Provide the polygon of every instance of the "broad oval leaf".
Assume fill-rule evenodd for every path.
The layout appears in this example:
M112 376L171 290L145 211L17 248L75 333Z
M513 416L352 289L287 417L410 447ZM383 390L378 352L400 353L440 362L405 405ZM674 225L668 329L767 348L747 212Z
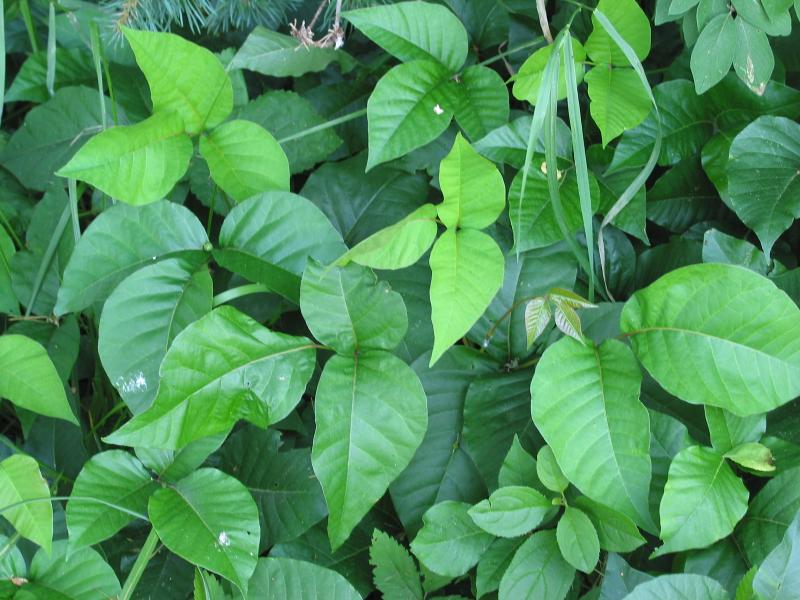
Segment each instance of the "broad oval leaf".
M509 119L509 96L507 87L501 76L494 69L481 65L474 65L462 70L459 79L462 101L455 111L455 119L470 140L477 140L483 137L496 128L505 125Z
M119 450L110 450L94 456L86 463L75 481L71 494L74 498L67 503L66 518L69 537L70 551L95 544L111 537L135 518L128 512L124 512L111 506L111 504L142 514L146 512L149 497L158 487L140 461L127 452Z
M53 511L50 499L50 492L47 482L41 475L37 461L29 456L19 454L15 454L0 462L0 507L17 505L0 513L4 518L8 520L21 536L34 542L47 552L51 553L53 533Z
M600 129L604 146L624 132L640 124L649 115L651 108L651 102L647 93L644 89L638 76L633 69L600 65L585 74L590 100L590 110L592 118Z
M591 573L599 560L600 547L598 535L592 522L586 514L578 508L567 506L564 513L559 520L556 531L558 545L564 559L577 569L585 573Z
M526 534L536 528L552 510L553 506L549 499L533 488L521 486L511 486L498 489L488 498L469 509L469 515L480 528L496 536L510 538Z
M135 125L109 128L90 139L57 174L63 177L70 177L87 182L114 198L133 205L145 205L159 200L165 197L187 170L193 151L191 139L183 131L183 121L176 113L158 113Z
M34 555L26 582L15 597L28 600L52 600L56 597L60 600L102 600L117 597L122 589L112 567L108 565L100 554L91 548L84 548L75 552L68 552L68 543L65 539L54 543L51 553L41 549Z
M537 454L535 464L537 480L548 490L561 494L568 488L570 482L565 476L557 462L552 448L548 445L543 445Z
M215 260L225 268L239 274L252 281L261 283L295 303L299 303L301 278L309 256L327 265L347 249L339 234L319 208L307 199L291 193L273 191L258 195L241 203L232 209L225 219L219 235L219 248L213 251Z
M504 257L497 243L485 233L472 229L446 231L435 243L429 259L432 275L430 294L435 341L430 363L434 364L451 345L466 334L484 312L503 283Z
M800 395L800 310L788 296L767 279L745 268L720 264L697 264L675 270L634 294L624 307L621 318L621 329L631 340L633 350L653 377L670 393L691 404L711 404L743 417L769 411Z
M316 427L312 451L312 464L323 489L329 510L328 529L331 546L334 550L341 546L365 514L383 495L390 484L408 464L422 441L428 422L426 396L417 375L399 359L383 351L368 351L349 358L334 356L326 364L317 387L315 410Z
M164 201L141 207L134 207L124 204L113 206L99 215L83 233L67 266L54 311L57 316L81 310L98 301L104 301L114 288L126 277L141 267L163 258L182 257L200 258L208 238L203 227L191 211L175 203Z
M677 574L663 575L641 583L635 587L631 593L625 596L623 600L664 600L668 598L679 598L687 600L729 600L729 595L720 583L710 577L693 574L681 573Z
M34 340L22 335L14 334L0 335L0 398L6 398L16 405L39 414L65 420L77 425L77 421L68 402L62 381L52 361L44 347Z
M348 581L337 572L306 561L282 557L269 557L259 559L252 577L247 597L250 600L317 600L322 595L328 600L362 600L362 597Z
M637 2L633 0L601 0L596 7L611 23L620 35L630 46L639 60L643 61L650 51L651 43L651 36L649 19ZM593 30L585 44L586 52L593 62L618 66L628 66L629 62L624 53L611 36L600 23L596 16L592 14L592 22Z
M634 522L625 515L587 497L581 496L571 504L578 508L588 516L596 530L599 541L600 548L610 552L630 552L643 545L645 541Z
M536 104L545 69L554 48L554 44L549 44L537 50L527 58L518 71L513 77L514 83L512 90L513 96L519 100L524 100L533 105ZM579 83L583 78L585 68L583 62L587 56L584 48L577 39L571 38L572 48L577 82ZM563 53L559 58L560 62L557 95L558 100L566 98L567 94L566 71Z
M616 340L608 340L598 347L590 343L585 346L570 338L565 337L547 349L538 364L531 384L533 421L554 452L559 465L568 479L589 497L619 511L647 529L653 526L648 506L648 496L651 474L649 416L639 397L642 376L636 360L628 347Z
M98 353L109 379L134 414L140 413L151 404L156 395L159 378L159 367L168 348L178 333L212 309L212 280L204 263L199 268L191 259L176 258L143 267L122 281L112 293L104 305L99 324Z
M223 122L233 109L233 88L228 75L218 57L208 50L174 34L121 28L132 48L138 64L148 81L155 113L166 112L176 112L182 120L187 133L196 134L205 129L210 129Z
M498 590L502 577L510 564L516 551L526 539L524 536L519 538L497 538L483 555L478 563L475 584L478 599L488 594Z
M692 446L681 451L672 461L660 508L661 535L664 544L654 552L654 556L695 548L703 548L730 534L747 510L748 492L741 480L737 477L722 455L713 450L699 446Z
M223 191L236 201L240 202L259 193L272 190L289 191L290 170L286 155L274 137L265 129L252 121L244 120L235 120L226 122L200 138L199 148L202 155L207 161L212 178Z
M435 505L428 510L423 517L423 526L411 544L411 549L420 561L429 569L435 573L452 577L457 577L464 574L475 565L494 539L494 536L477 526L469 514L469 504L448 500Z
M106 438L112 444L169 449L177 449L206 436L229 431L239 419L245 419L261 427L266 427L285 418L298 403L315 366L315 346L308 339L270 331L246 315L231 307L224 306L214 310L189 326L179 334L166 354L160 368L161 381L153 405Z
M459 70L466 59L468 42L466 30L459 19L447 7L432 3L417 1L409 1L386 5L379 5L347 12L343 16L363 33L377 44L404 62L420 59L434 60L448 68L451 73Z
M715 17L704 27L697 40L692 51L690 64L697 94L701 95L723 79L730 69L733 62L737 44L737 27L733 18L728 11Z
M174 486L160 489L149 499L148 512L151 521L160 539L168 549L191 563L223 576L246 594L249 580L256 568L260 528L257 508L247 489L237 480L215 469L203 468L186 477Z
M555 530L549 530L535 533L520 546L502 578L499 587L499 600L539 600L545 598L549 600L564 600L573 582L575 570L562 556L557 542Z

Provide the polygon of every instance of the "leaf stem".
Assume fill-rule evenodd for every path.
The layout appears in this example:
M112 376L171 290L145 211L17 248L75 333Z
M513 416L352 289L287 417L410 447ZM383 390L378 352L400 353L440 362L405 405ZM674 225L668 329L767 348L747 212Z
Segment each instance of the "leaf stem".
M77 185L75 178L68 178L68 191L72 225L75 244L77 244L80 239L81 235L79 222Z
M103 505L129 515L140 520L149 521L148 517L145 515L108 501L97 498L78 496L51 496L45 497L30 498L12 503L6 506L0 507L0 515L11 509L31 503L42 502L67 501L90 502Z
M530 41L505 51L497 54L478 63L474 66L486 66L520 51L537 45L543 41L544 37L536 37Z
M360 117L367 113L367 109L364 108L330 120L326 122L301 131L278 140L279 144L283 144L289 141L291 141L319 132Z
M263 284L257 283L253 283L236 287L217 294L213 299L213 306L215 307L245 296L260 293L269 293L273 291L270 288Z
M22 249L24 245L20 239L17 235L10 223L0 207L0 224L2 224L16 245L17 249ZM0 11L2 8L2 0L0 0ZM0 19L2 18L0 15Z
M139 554L125 582L122 590L119 596L119 600L129 600L134 592L151 558L154 556L159 539L155 529L156 528L152 528L149 533Z

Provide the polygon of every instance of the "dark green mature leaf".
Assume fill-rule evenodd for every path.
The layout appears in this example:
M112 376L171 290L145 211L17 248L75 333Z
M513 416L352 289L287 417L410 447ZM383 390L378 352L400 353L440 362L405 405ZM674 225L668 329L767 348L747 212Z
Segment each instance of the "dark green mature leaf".
M471 140L478 140L494 129L507 123L509 116L509 100L507 88L503 80L497 72L483 65L474 65L467 68L460 74L459 78L461 101L455 113L455 117L457 122Z
M538 480L536 460L531 455L521 444L517 435L515 435L510 448L504 459L498 475L498 487L513 486L524 486L528 485L533 486L543 492L543 487Z
M800 571L797 566L800 562L800 514L793 519L780 543L767 557L758 569L753 582L753 589L760 598L772 600L791 600L798 597L798 592L800 588Z
M0 507L18 505L2 512L2 516L10 522L19 535L36 543L49 554L52 550L53 526L53 509L49 500L50 492L47 483L41 474L36 460L23 454L15 454L0 462ZM44 501L25 502L33 499L47 499Z
M631 552L646 542L641 535L634 522L625 515L587 497L581 496L572 503L588 516L595 528L599 541L600 548L610 552Z
M411 549L420 561L434 573L455 577L462 575L474 566L495 538L475 524L469 513L469 504L453 501L445 501L431 507L423 516L423 526L412 542Z
M545 439L552 448L559 465L566 475L584 494L621 512L644 527L653 527L647 501L651 469L649 450L649 416L638 398L641 382L641 373L632 352L620 342L609 339L597 348L592 344L585 346L569 338L564 338L548 348L538 365L531 386L533 419Z
M660 509L661 531L660 537L665 543L655 551L654 556L695 548L705 547L730 534L747 511L748 491L726 462L724 456L710 449L699 446L693 446L681 451L672 462Z
M206 459L220 447L225 440L226 433L205 437L190 443L178 451L139 447L134 449L137 456L145 466L156 474L159 480L170 483L176 483L192 472L204 463Z
M132 515L109 505L111 504L142 514L146 512L149 497L158 487L147 471L137 459L127 452L119 450L109 450L95 455L86 463L75 481L71 495L76 497L67 503L66 517L69 534L70 551L92 545L109 538L134 519ZM95 499L102 502L95 502L90 499Z
M423 592L420 577L413 559L405 548L390 536L383 532L376 529L373 534L370 550L370 563L373 567L373 577L376 586L386 600L423 600Z
M27 573L27 565L19 547L15 545L9 548L0 560L0 580L6 580L15 577L24 577ZM6 548L10 539L4 535L0 535L0 547Z
M319 341L332 347L341 354L355 354L368 349L392 350L400 343L406 333L408 322L404 303L400 294L392 291L389 285L378 280L370 270L357 264L351 264L344 267L328 267L309 261L302 279L300 304L303 315L310 330Z
M715 229L709 229L705 234L703 240L703 262L714 262L744 266L762 275L768 275L771 266L765 254L754 245L746 241L725 234Z
M500 582L499 593L500 600L537 600L541 598L556 600L563 600L571 587L575 572L571 565L565 561L560 552L555 531L550 530L535 533L520 546Z
M334 550L340 546L367 512L383 495L390 484L409 463L422 441L428 424L425 393L417 376L407 365L394 356L382 351L371 351L357 354L352 359L334 355L326 364L318 385L315 408L316 427L312 452L312 464L323 489L329 510L328 529L331 545Z
M715 17L704 27L692 51L691 60L691 67L697 94L702 94L719 82L728 72L733 62L737 44L737 27L731 14L726 12Z
M629 595L625 596L625 600L663 600L667 598L679 598L687 600L728 600L729 596L723 587L714 579L700 575L680 573L682 574L663 575L637 585Z
M643 572L633 568L623 559L617 554L610 553L607 558L603 580L600 589L599 600L622 600L639 584L654 578Z
M464 63L467 53L467 34L459 19L448 9L440 5L417 1L410 1L393 4L376 6L347 12L344 16L359 30L388 52L405 62L421 59L434 60L448 68L451 73L457 71Z
M739 267L717 264L702 264L682 268L672 272L635 294L626 304L621 317L621 328L631 339L633 350L654 378L669 392L690 403L717 406L742 416L768 411L794 398L800 391L800 314L795 304L766 278ZM726 298L725 304L719 304L718 298Z
M251 600L281 600L289 598L299 600L314 600L323 595L331 600L361 600L362 597L344 577L334 571L309 562L283 557L260 558L252 577L247 598Z
M736 28L736 48L733 59L733 66L740 79L745 82L755 94L763 94L772 74L775 64L775 60L766 33L743 18L737 18L735 22Z
M482 529L496 536L510 538L516 537L528 533L537 527L551 511L552 507L550 500L533 488L521 486L511 486L498 489L487 499L470 508L468 512L473 521Z
M299 401L315 365L314 346L308 339L270 331L249 317L231 307L223 306L202 317L178 334L165 356L160 368L161 382L153 405L107 438L109 443L178 450L191 442L207 436L228 431L239 419L245 419L261 427L266 427L285 418Z
M43 103L51 97L46 84L47 72L47 51L39 51L30 55L21 66L11 85L5 94L5 102L26 102ZM55 90L68 86L79 86L84 85L90 87L96 84L96 75L88 55L81 48L59 48L57 56L55 75Z
M517 538L497 538L479 560L477 568L476 583L477 597L480 598L499 589L501 579L511 562L519 546L525 541L525 537Z
M19 311L19 302L15 295L12 285L11 262L16 250L13 242L6 232L4 228L0 227L0 313L9 314L17 314Z
M597 532L592 522L584 512L577 508L571 506L567 506L564 513L559 520L556 532L558 545L564 559L577 569L585 573L589 573L593 570L599 559L600 547Z
M90 306L93 302L105 300L114 288L126 277L143 266L164 258L182 257L200 259L202 250L208 239L200 222L189 210L173 203L164 201L137 208L122 204L111 207L96 218L83 234L64 273L64 281L58 292L58 300L54 310L57 316L78 311Z
M7 334L0 337L0 398L6 398L17 406L43 415L65 420L76 425L79 424L68 402L61 379L45 348L35 341L23 335Z
M212 309L212 280L204 264L199 268L190 259L176 258L143 267L122 281L105 303L99 325L98 352L108 377L130 409L135 414L147 408L156 396L159 378L159 367L166 352L178 333Z

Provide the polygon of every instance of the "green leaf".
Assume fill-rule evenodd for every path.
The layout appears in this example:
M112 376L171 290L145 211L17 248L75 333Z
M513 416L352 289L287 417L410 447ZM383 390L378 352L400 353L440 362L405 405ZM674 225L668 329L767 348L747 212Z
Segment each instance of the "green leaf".
M36 460L26 455L15 454L0 462L0 509L17 503L15 507L2 511L2 516L9 521L21 536L34 542L48 553L52 550L53 529L53 512L48 484L41 474ZM47 499L42 501L28 502L34 499Z
M392 68L378 81L368 101L367 108L369 147L367 171L382 163L402 156L434 140L448 128L455 110L461 103L456 82L452 78L452 72L440 64L427 60L415 60Z
M169 483L175 483L191 473L204 463L208 457L218 449L226 439L228 432L199 439L176 451L139 447L134 449L136 455L147 468L154 472L159 480Z
M431 3L416 1L385 5L381 5L345 12L344 17L365 35L388 52L405 62L421 59L434 60L448 68L451 73L459 70L466 59L468 42L466 30L459 19L446 7Z
M797 566L800 562L800 516L795 516L780 543L767 557L758 569L752 583L753 589L759 597L765 600L791 600L797 598L800 587L800 571Z
M515 435L510 448L502 464L498 477L498 483L500 487L511 486L534 486L538 487L542 484L538 480L536 460L522 446L517 435Z
M552 449L565 476L587 496L624 514L645 528L653 526L648 507L648 495L651 473L649 419L646 409L639 400L641 372L630 349L619 341L607 340L598 347L590 343L585 346L569 338L564 338L547 349L538 364L531 384L533 421Z
M756 232L766 255L770 256L775 241L800 215L800 177L796 174L800 168L800 124L783 117L760 116L735 137L731 145L727 167L729 204L743 222Z
M536 476L543 486L549 490L558 493L563 493L569 485L569 481L565 476L557 462L552 448L548 445L544 445L540 449L537 455L535 464L536 468Z
M135 125L107 129L90 139L56 175L85 181L114 198L136 206L152 203L165 197L187 170L193 151L191 140L183 131L183 122L176 113L158 113Z
M769 411L797 396L800 390L800 312L795 304L766 278L741 267L717 264L699 264L676 269L637 293L626 304L621 315L621 329L631 340L633 350L652 376L669 392L687 402L717 406L742 417Z
M714 262L744 266L762 275L767 275L771 268L770 262L761 250L754 245L748 242L723 233L715 229L710 229L704 234L703 245L703 262Z
M592 69L585 75L590 99L590 112L601 133L604 148L611 141L627 130L639 125L648 115L651 109L650 98L642 86L638 76L633 69L601 65Z
M512 93L515 98L526 101L532 105L536 104L542 82L544 71L552 53L553 45L551 44L538 49L528 57L519 70L513 77L514 81ZM576 76L578 83L583 79L585 68L583 63L586 58L586 51L577 39L571 37ZM567 87L565 75L565 58L561 54L557 94L557 99L564 99L567 95Z
M214 469L204 468L196 471L172 487L161 488L149 500L148 515L160 539L169 550L193 564L218 574L232 582L246 594L248 582L255 569L257 560L259 532L258 511L247 489L234 478Z
M230 69L245 69L274 77L299 77L307 73L322 71L332 62L339 62L343 72L349 71L357 63L350 55L340 49L303 46L295 37L270 30L258 25L250 33L230 64Z
M413 559L404 547L393 538L380 530L376 529L373 534L370 550L370 563L373 567L373 576L375 584L385 600L423 600L423 593L420 581L420 577Z
M300 306L309 329L320 342L331 346L341 354L355 354L368 349L393 350L402 340L406 333L408 323L405 305L400 294L393 292L388 284L378 280L372 271L355 263L344 267L326 267L310 260L302 279Z
M219 236L219 248L214 250L213 254L216 261L225 268L243 276L251 281L261 283L295 303L299 303L301 278L309 256L324 263L330 263L346 250L339 234L320 210L306 198L286 192L268 192L242 202L232 209L223 223Z
M95 455L86 463L78 476L70 494L76 498L67 503L66 516L70 548L71 553L78 549L96 544L111 537L134 519L131 514L112 507L111 504L142 514L146 512L149 497L158 487L142 464L128 452L117 450L109 450ZM99 500L103 502L86 501L86 498Z
M654 578L651 575L633 568L623 559L617 554L610 553L607 559L600 589L600 600L621 600L627 597L630 592L639 584Z
M0 227L0 313L12 315L19 313L19 302L15 295L12 285L11 262L16 250L13 242L6 232L4 228Z
M138 208L123 204L114 205L99 215L83 233L64 273L64 281L58 292L58 301L54 310L57 316L79 311L90 306L95 302L105 300L118 284L129 275L143 266L164 258L198 257L208 240L205 230L191 211L174 203L165 201Z
M723 409L711 406L704 406L705 415L711 439L712 446L719 452L724 453L738 445L748 442L757 442L766 431L767 422L765 414L757 414L746 417L739 417Z
M118 597L121 588L114 570L107 564L99 553L90 548L84 548L75 552L68 552L68 541L62 540L54 543L51 553L42 549L34 555L27 579L29 580L15 597L21 600L74 600L101 599Z
M259 559L249 587L248 600L315 600L322 594L328 600L359 600L363 598L343 576L334 571L306 561L280 557L270 557Z
M737 27L730 13L726 12L715 17L704 27L692 51L691 58L691 68L697 94L699 95L704 93L723 79L730 69L736 52L737 43Z
M25 102L44 103L51 97L46 85L47 69L47 51L40 51L30 55L21 66L11 85L5 94L4 102ZM91 86L96 85L96 76L90 58L82 48L58 48L55 76L55 88L59 89L66 86Z
M455 117L459 125L470 139L478 140L494 129L506 124L509 118L509 96L506 84L496 71L488 67L480 65L473 65L463 70L459 77L459 81L462 100L455 112Z
M708 448L693 446L680 451L670 466L668 478L660 508L661 538L664 542L652 555L656 556L694 548L703 548L730 534L747 511L748 491L726 462L724 456Z
M18 546L9 544L9 538L4 535L0 535L0 546L4 549L8 548L2 558L0 558L0 580L9 580L14 577L25 577L27 574L27 564ZM0 590L5 590L1 586Z
M492 224L500 214L505 206L505 186L502 176L493 163L479 155L459 133L456 138L452 148L440 164L439 181L444 200L437 208L439 218L448 229L462 228L483 229Z
M556 532L558 545L564 559L575 568L585 573L591 573L599 560L600 546L597 532L588 516L579 509L568 505L558 523Z
M451 345L466 334L487 308L503 282L504 264L503 254L495 241L484 233L471 229L463 229L458 231L448 230L435 242L430 258L432 277L430 293L435 340L430 365L434 364Z
M483 530L496 536L511 538L526 534L536 528L550 512L552 508L551 502L539 492L533 488L521 486L501 487L487 499L470 508L468 512L473 521Z
M153 405L106 438L108 443L166 449L179 449L191 442L207 436L228 431L240 419L245 419L261 427L266 427L285 418L297 404L313 371L315 363L314 346L308 339L270 331L249 317L231 307L222 306L191 324L178 335L164 357L160 370L161 381Z
M223 122L233 109L233 88L228 75L218 57L208 50L174 34L121 28L123 33L130 44L138 64L148 81L155 113L174 112L181 117L186 132L193 136L205 129L210 129Z
M650 24L647 16L635 0L600 0L597 7L608 19L620 35L631 47L640 61L644 60L650 52L651 42ZM610 64L614 66L628 66L629 63L623 52L593 14L592 21L593 30L586 42L586 53L593 62Z
M351 261L375 269L386 269L393 270L405 268L417 262L432 245L438 231L436 220L437 210L433 204L425 204L395 224L380 230L358 244L343 255L335 262L342 267Z
M550 600L564 600L572 584L575 572L571 565L564 560L559 549L555 531L549 530L535 533L520 546L500 582L499 600L536 600L546 598Z
M522 537L519 538L497 538L479 560L475 584L477 592L476 598L480 598L499 589L501 579L511 562L517 550L526 538Z
M726 458L746 468L751 469L756 471L767 472L775 471L775 462L771 450L767 447L759 443L751 442L747 442L739 445L731 449L724 454Z
M599 541L600 548L610 552L631 552L646 542L633 521L621 513L607 507L582 495L571 504L580 509L588 516L595 528Z
M474 523L468 512L470 507L465 503L448 500L435 505L426 512L423 518L423 526L411 544L411 549L420 561L433 572L453 577L461 576L478 563L479 559L494 540L494 536L484 531Z
M332 549L338 549L373 505L382 497L389 485L410 462L427 429L427 404L424 391L416 374L398 358L380 350L357 353L353 359L334 355L326 364L317 387L315 410L316 427L312 452L314 470L322 486L329 509L328 531Z
M679 598L687 600L729 600L728 594L720 584L712 578L700 575L680 573L678 574L663 575L637 585L629 595L625 596L625 600L664 600L668 598Z
M762 30L755 27L743 18L735 19L737 41L733 59L733 67L740 79L745 82L752 91L757 94L763 94L772 74L775 64L775 59L766 34Z
M546 298L542 297L538 297L527 303L525 310L525 325L527 337L527 345L528 349L532 346L533 342L542 334L551 321L552 313Z
M55 367L46 350L37 342L23 335L7 334L0 337L0 398L6 398L19 407L47 416L65 420L77 426L78 422L67 400L63 384Z
M188 259L174 258L143 267L122 281L104 304L99 326L98 353L109 379L134 414L140 413L151 404L156 395L159 378L159 367L167 350L178 333L212 309L212 280L204 264L198 269L195 263Z
M774 36L789 36L792 26L792 20L788 10L779 11L773 10L767 12L762 3L756 0L732 0L732 4L739 18L744 18L756 27L764 31L767 35ZM778 0L782 2L786 0ZM767 0L768 3L772 0Z
M247 120L235 120L226 122L200 138L200 152L207 162L213 179L221 189L236 201L240 202L259 193L272 190L289 191L289 180L290 176L288 159L275 138L265 129L257 124Z

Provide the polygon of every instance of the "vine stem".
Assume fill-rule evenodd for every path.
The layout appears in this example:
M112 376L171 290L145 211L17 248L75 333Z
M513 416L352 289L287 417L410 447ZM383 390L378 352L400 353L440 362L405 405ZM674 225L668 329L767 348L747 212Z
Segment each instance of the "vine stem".
M258 293L268 293L273 291L264 284L254 283L252 284L247 284L227 290L216 295L213 299L213 306L216 307L241 297Z
M42 502L66 501L91 502L104 505L124 513L141 520L149 521L146 515L137 512L111 502L92 497L72 496L51 496L45 497L30 498L7 505L0 508L0 515L11 509L31 503Z
M279 144L281 144L301 138L312 134L338 125L355 119L367 114L367 109L364 108L330 120L326 122L301 131L278 140Z
M119 600L130 600L151 558L154 556L159 539L157 534L155 528L152 528L149 533L139 554L125 582L122 590L119 596Z

